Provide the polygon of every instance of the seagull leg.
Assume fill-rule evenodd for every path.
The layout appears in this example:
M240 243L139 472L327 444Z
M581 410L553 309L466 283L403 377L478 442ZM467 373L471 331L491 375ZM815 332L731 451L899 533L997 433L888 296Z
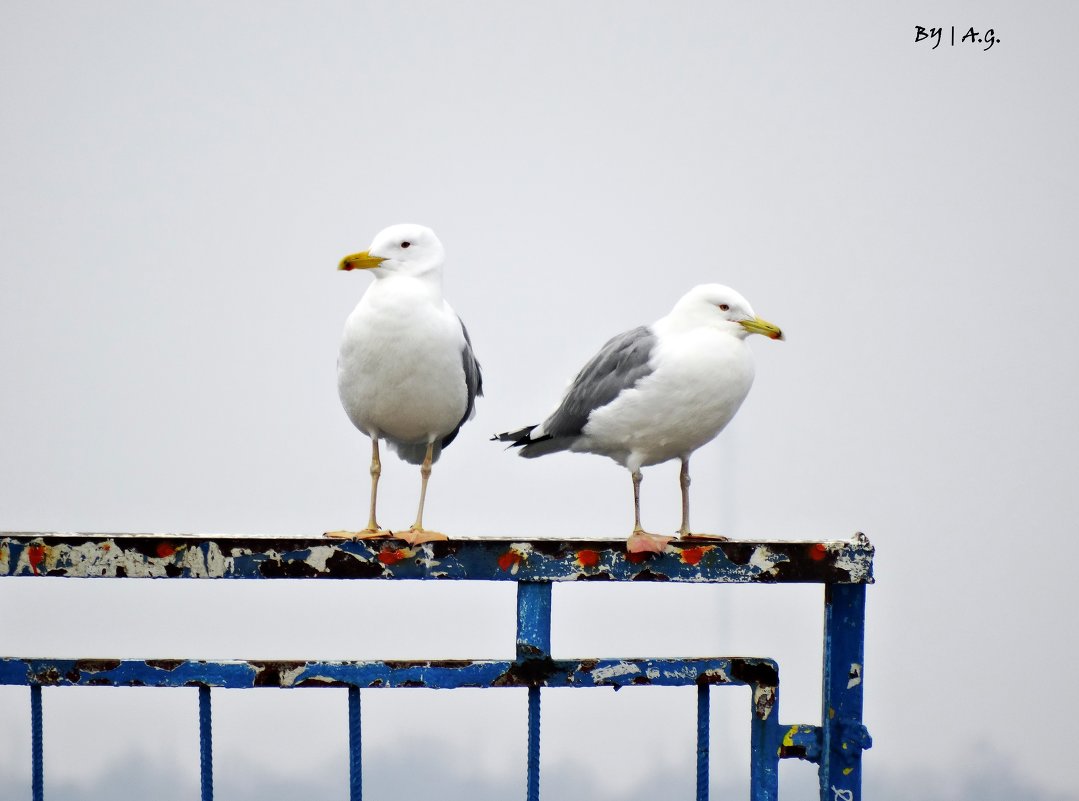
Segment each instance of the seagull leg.
M645 552L662 553L671 538L646 532L641 526L640 519L640 486L642 478L639 468L631 473L634 497L634 513L635 517L634 528L627 541L627 552L632 553L641 553Z
M689 497L688 492L691 481L689 474L689 456L681 459L680 482L682 502L682 523L678 533L682 539L706 539L716 541L729 541L728 537L716 534L699 534L691 532L689 524Z
M443 534L436 531L430 531L423 528L422 518L428 481L432 472L433 452L433 442L428 444L425 457L421 467L421 491L416 520L408 533L399 536L413 546L427 542L444 540L449 539Z
M371 493L368 525L366 529L358 532L342 531L333 531L324 533L326 537L359 540L381 538L390 536L391 532L380 528L376 519L377 490L381 469L381 464L379 456L379 441L377 437L372 437L372 459L370 468L371 480Z
M690 535L689 514L689 496L688 492L691 481L689 473L689 459L688 456L681 458L681 466L679 478L681 492L682 510L682 519L679 534L683 539Z

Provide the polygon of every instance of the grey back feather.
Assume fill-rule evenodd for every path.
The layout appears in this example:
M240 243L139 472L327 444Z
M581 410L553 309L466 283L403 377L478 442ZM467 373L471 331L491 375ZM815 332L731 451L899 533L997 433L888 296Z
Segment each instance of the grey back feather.
M446 447L454 440L463 425L473 414L475 406L475 399L483 394L481 369L473 351L469 334L462 320L458 318L465 341L465 345L462 351L462 359L467 395L467 405L463 416L454 429L441 440L440 447Z
M647 326L641 326L611 338L577 375L559 407L543 424L544 433L553 439L579 436L593 411L610 403L624 390L631 388L641 379L652 372L649 363L658 338Z

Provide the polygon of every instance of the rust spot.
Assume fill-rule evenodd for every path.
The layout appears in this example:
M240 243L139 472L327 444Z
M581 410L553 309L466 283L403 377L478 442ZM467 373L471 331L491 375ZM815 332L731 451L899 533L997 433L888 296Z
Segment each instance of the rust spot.
M827 549L823 543L815 543L809 548L809 552L808 554L811 559L815 561L821 561L827 556Z
M306 662L274 661L252 661L248 663L256 670L253 686L258 687L277 687L282 685L282 672L296 673L307 664Z
M498 557L498 565L501 570L506 571L510 570L515 566L520 564L523 560L520 554L511 549Z
M405 550L398 550L391 547L385 547L377 555L378 561L388 566L391 566L407 558L408 554Z
M648 552L626 552L626 561L633 564L639 564L653 557L655 555L649 552Z
M704 555L705 549L700 546L693 546L695 547L686 548L681 551L681 558L684 563L691 565L695 565L699 563Z
M44 560L45 556L45 546L39 545L33 545L28 548L28 561L33 571L34 575L40 575L38 568Z
M581 566L586 568L595 567L599 562L599 554L595 550L587 549L583 549L577 553L577 561Z
M538 686L558 671L557 665L549 656L539 658L528 658L512 663L507 670L492 681L491 686Z
M156 551L156 555L160 558L165 558L173 556L176 552L177 549L169 542L161 542L157 544Z
M118 669L122 663L117 659L80 659L75 662L75 669L79 671L84 671L90 673L96 673Z

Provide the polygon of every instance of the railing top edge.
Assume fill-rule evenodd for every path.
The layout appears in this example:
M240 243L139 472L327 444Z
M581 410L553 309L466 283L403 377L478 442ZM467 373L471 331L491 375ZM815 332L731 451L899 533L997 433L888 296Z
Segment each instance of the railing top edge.
M593 580L740 583L871 583L874 548L864 535L858 534L848 541L674 539L663 554L627 554L624 539L471 537L411 546L398 539L357 541L330 539L320 536L23 532L0 533L0 576L43 576L125 578L253 578L424 579L539 581Z

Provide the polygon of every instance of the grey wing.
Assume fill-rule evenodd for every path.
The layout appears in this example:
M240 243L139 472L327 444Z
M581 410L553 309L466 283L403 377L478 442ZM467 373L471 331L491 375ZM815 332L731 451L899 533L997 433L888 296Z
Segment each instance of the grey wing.
M470 419L474 413L476 397L482 396L482 375L480 366L475 356L468 331L462 320L458 317L465 342L462 352L462 359L467 396L467 406L463 416L455 428L441 440L441 446L445 447L454 440L464 423Z
M651 328L641 326L611 338L577 375L558 408L543 424L544 435L555 439L580 435L591 413L613 401L622 391L633 387L639 380L653 371L649 364L657 339Z

